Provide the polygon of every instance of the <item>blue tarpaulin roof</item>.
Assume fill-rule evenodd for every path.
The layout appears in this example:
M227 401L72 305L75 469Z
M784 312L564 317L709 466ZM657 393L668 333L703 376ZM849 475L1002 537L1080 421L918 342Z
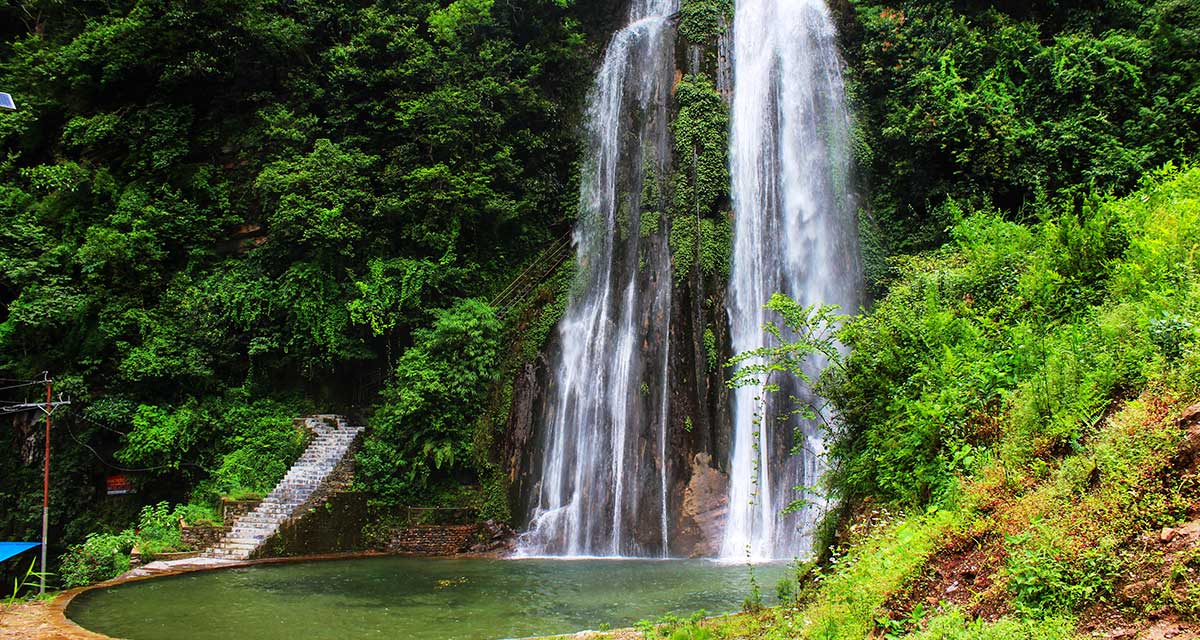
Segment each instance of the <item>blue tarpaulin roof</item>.
M39 546L39 543L33 542L0 542L0 561L4 561L16 556L28 550Z

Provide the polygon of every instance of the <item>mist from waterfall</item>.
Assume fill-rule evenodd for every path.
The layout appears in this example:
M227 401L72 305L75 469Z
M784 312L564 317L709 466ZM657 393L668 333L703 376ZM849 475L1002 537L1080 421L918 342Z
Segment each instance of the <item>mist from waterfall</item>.
M667 114L673 76L674 30L669 18L677 9L677 0L633 0L626 26L612 37L589 97L587 116L588 137L575 237L579 272L563 319L559 321L544 414L536 497L530 527L518 541L519 556L660 556L668 554L666 434L671 285L670 256L660 215L646 220L653 232L641 233L643 208L662 210L658 201L642 202L644 187L665 172L669 146Z
M735 238L730 285L729 315L734 353L740 353L769 344L761 326L773 319L763 307L774 292L785 293L803 304L837 304L848 314L860 306L862 277L857 236L857 209L851 189L850 120L846 105L835 28L825 0L736 0L730 155ZM727 559L787 559L808 554L812 529L826 508L817 492L795 489L817 485L825 469L820 421L771 421L784 407L788 394L811 400L810 390L786 386L760 403L761 390L749 387L736 390L733 405L733 438L728 513L720 554ZM787 516L781 511L797 498L808 504ZM813 360L808 373L816 374L825 363ZM768 418L761 430L755 416ZM794 440L794 430L802 434L802 442Z

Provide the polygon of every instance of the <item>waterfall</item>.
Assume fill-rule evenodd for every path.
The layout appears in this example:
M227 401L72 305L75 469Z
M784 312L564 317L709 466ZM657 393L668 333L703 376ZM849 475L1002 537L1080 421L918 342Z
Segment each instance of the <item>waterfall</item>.
M857 238L856 206L850 188L850 126L832 17L823 0L737 0L735 12L730 156L735 227L729 312L734 353L739 353L768 344L762 325L771 319L762 307L774 292L785 293L803 304L839 304L845 312L855 312L860 304L862 279ZM818 494L794 489L817 484L824 470L822 438L818 423L767 422L760 431L755 416L777 416L789 394L811 399L809 390L785 387L767 399L766 409L756 399L760 390L748 387L735 391L728 516L720 554L725 558L785 559L808 554L811 530L825 508ZM780 511L802 495L810 504L786 516ZM824 362L809 362L810 373L817 373ZM794 442L793 431L803 432L803 442ZM799 455L788 455L799 444Z
M575 239L579 272L563 319L559 322L544 415L536 496L529 529L519 540L519 555L594 556L647 556L668 554L666 463L667 380L671 295L670 255L654 182L666 171L669 146L667 112L673 76L674 30L668 17L677 10L676 0L633 0L626 26L612 37L589 97L587 116L588 151L584 164Z

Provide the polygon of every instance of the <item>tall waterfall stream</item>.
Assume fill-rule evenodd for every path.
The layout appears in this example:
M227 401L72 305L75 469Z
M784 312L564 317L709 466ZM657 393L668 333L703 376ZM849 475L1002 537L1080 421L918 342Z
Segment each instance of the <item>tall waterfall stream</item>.
M734 353L740 353L768 344L762 325L769 320L763 306L774 292L785 293L803 305L836 304L849 314L858 310L862 281L857 235L856 209L851 190L850 128L833 20L823 0L738 0L734 28L734 89L731 123L731 168L735 231L729 313ZM777 401L791 394L803 399L812 395L806 389L784 389L764 406L755 402L759 389L747 387L735 391L733 460L730 466L729 512L721 551L722 557L789 558L806 552L808 534L825 508L818 493L800 491L809 505L786 517L781 511L799 496L795 488L816 486L824 469L821 433L817 424L801 424L803 452L793 457L793 425L781 424L759 431L754 417L778 414ZM809 362L814 374L824 363Z
M668 18L678 9L674 0L634 0L626 26L613 36L589 98L588 120L589 150L583 170L579 220L575 233L580 273L566 314L557 327L560 348L554 365L545 420L541 482L530 530L521 538L520 552L529 555L604 556L666 555L668 535L665 454L667 409L666 370L669 354L671 267L665 234L641 235L642 189L646 165L661 167L667 158L667 113L673 75L674 30ZM654 535L635 537L633 524L641 510L656 510L661 528ZM660 369L660 389L643 388L643 371L650 366ZM652 453L639 446L643 440L658 443Z
M670 552L668 465L670 323L672 276L665 220L654 219L654 233L640 233L643 212L662 209L662 202L642 202L643 182L658 179L669 162L668 116L675 62L675 0L633 0L625 26L612 37L591 92L587 114L588 150L584 165L575 239L579 272L565 316L559 323L542 424L539 476L529 530L520 539L519 554L530 556L666 556ZM804 304L834 304L856 311L861 297L855 204L850 186L849 123L832 18L823 0L737 0L733 29L733 82L730 159L735 226L728 312L734 353L765 345L766 302L774 291L785 293ZM734 395L727 515L722 540L713 545L724 558L786 559L806 552L808 533L823 510L822 499L811 495L809 506L785 517L780 510L798 496L795 487L815 484L823 470L821 435L817 424L801 424L804 454L792 457L794 425L778 425L757 435L755 389L740 389ZM785 389L781 396L807 394L805 389Z

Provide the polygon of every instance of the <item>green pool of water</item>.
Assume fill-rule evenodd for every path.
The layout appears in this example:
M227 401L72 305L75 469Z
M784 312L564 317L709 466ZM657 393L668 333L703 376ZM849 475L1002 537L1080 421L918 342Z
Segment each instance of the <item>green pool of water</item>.
M129 640L197 640L239 638L266 640L397 638L420 640L488 640L565 633L608 626L619 627L667 614L686 615L701 609L716 613L736 611L750 591L749 570L743 565L723 565L705 561L436 559L387 557L254 566L152 579L84 593L73 601L66 614L87 629ZM782 566L759 566L754 569L756 581L769 593L786 568Z

